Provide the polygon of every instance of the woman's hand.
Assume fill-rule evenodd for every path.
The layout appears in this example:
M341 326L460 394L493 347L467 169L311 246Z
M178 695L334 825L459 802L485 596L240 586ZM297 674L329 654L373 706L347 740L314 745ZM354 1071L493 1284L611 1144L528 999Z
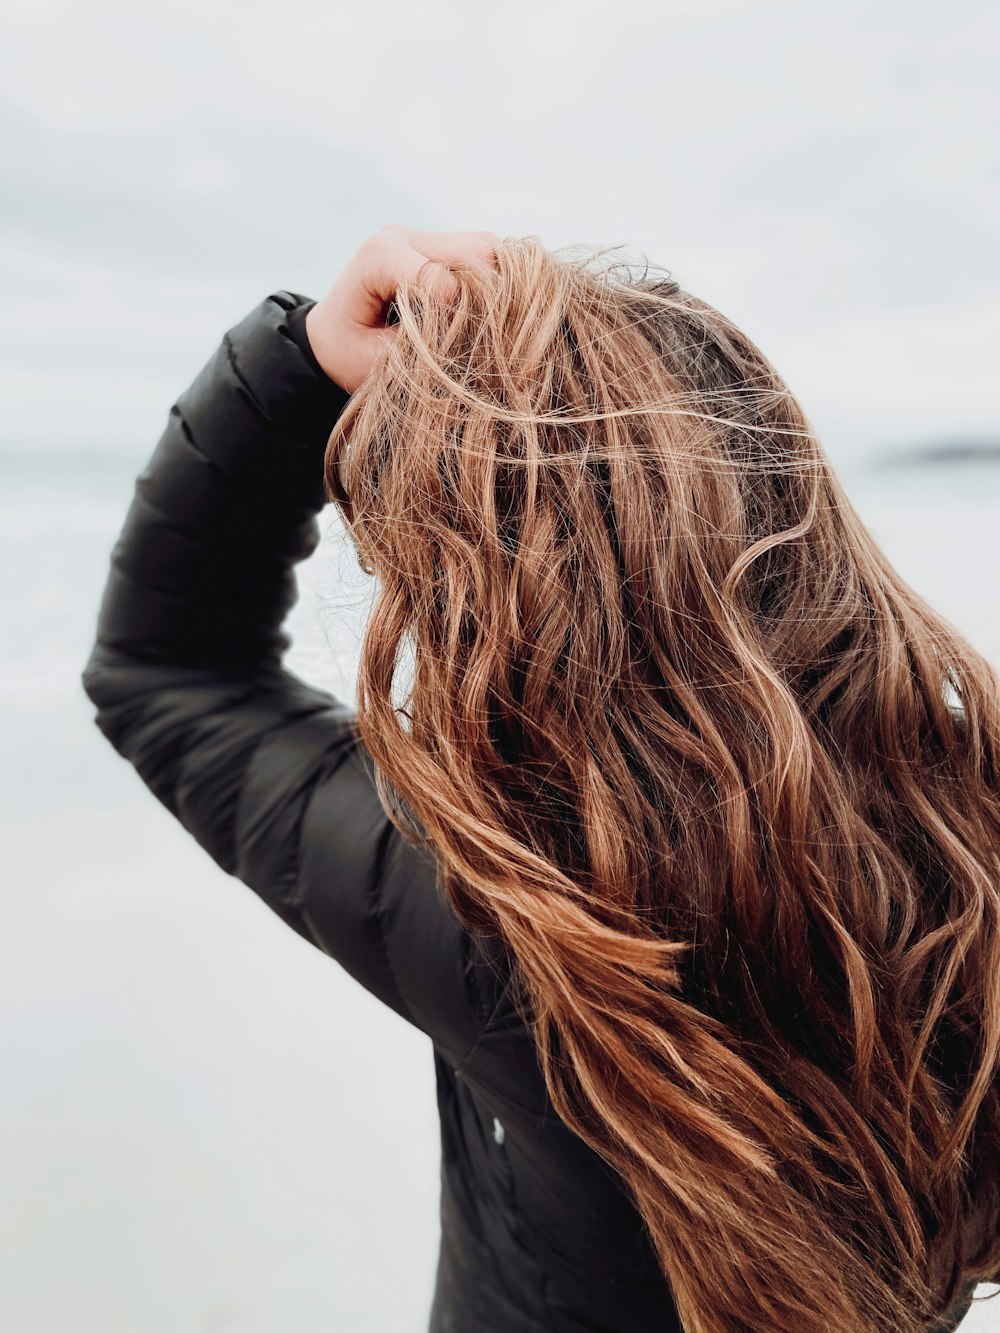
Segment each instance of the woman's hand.
M495 266L495 247L501 238L491 231L448 233L416 230L389 224L364 242L326 296L308 310L305 323L310 345L325 373L344 390L352 395L371 370L385 337L392 335L395 326L386 324L386 313L400 282L411 278L430 292L440 292L445 298L455 295L459 285L447 266L452 261Z

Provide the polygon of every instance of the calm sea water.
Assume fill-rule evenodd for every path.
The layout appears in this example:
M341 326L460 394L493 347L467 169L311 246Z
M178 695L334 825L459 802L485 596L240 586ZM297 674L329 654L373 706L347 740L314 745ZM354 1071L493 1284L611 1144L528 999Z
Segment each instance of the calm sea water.
M380 1333L422 1333L428 1314L438 1236L438 1135L430 1044L269 913L247 888L218 870L99 735L80 684L110 553L145 456L27 453L0 456L0 577L7 630L0 669L2 822L7 918L0 940L0 1155L0 1301L5 1327L27 1333L313 1333L322 1329ZM901 574L1000 664L1000 468L981 463L842 474L852 499ZM349 700L369 590L328 510L322 547L302 568L288 666ZM1000 1329L999 1302L970 1314L964 1329Z

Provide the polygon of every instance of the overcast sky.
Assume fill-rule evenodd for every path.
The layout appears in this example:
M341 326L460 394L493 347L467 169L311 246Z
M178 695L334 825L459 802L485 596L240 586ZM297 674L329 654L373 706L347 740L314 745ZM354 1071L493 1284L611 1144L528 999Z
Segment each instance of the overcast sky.
M8 651L0 665L0 838L10 890L0 945L0 1179L0 1310L15 1333L415 1333L425 1327L438 1244L439 1146L432 1064L423 1038L216 868L98 735L79 684L112 548L133 489L175 402L231 325L280 287L320 297L367 234L386 223L538 236L545 245L619 245L662 266L744 326L787 379L836 460L935 439L1000 440L996 365L1000 348L1000 7L996 3L721 0L596 3L295 2L5 0L0 11L0 578ZM854 493L901 574L1000 662L999 468L873 475ZM352 701L364 603L356 565L336 539L305 561L289 666ZM973 1314L968 1331L997 1332L997 1303ZM47 451L78 451L72 467Z
M282 286L319 297L366 234L385 223L536 235L550 247L577 242L618 245L668 267L684 285L724 309L758 341L789 382L834 454L933 437L996 437L1000 275L996 243L1000 209L1000 6L976 2L800 4L784 0L594 3L334 4L172 0L169 6L69 0L7 0L0 23L0 192L0 384L5 404L0 449L102 447L148 454L171 404L230 326L264 295Z

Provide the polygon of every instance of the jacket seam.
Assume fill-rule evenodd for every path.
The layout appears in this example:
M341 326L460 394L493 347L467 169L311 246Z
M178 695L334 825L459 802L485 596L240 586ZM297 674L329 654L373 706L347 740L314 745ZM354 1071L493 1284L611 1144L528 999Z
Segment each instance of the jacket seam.
M176 416L183 438L202 461L222 478L229 481L229 474L205 450L199 442L189 421L178 399L171 407L170 414ZM137 480L137 489L145 502L151 504L146 491L147 475L143 472ZM199 532L194 529L179 529L186 532ZM204 535L203 531L198 535Z
M262 421L269 426L273 426L238 364L235 347L228 331L223 334L223 346L227 355L227 359L237 380L247 395L255 411Z
M512 982L509 977L500 994L491 1008L487 1016L479 1027L468 1049L461 1058L454 1071L456 1075L463 1073L478 1049L481 1041L491 1031L494 1020L508 994Z
M241 369L237 357L236 348L228 331L223 336L222 343L228 362L239 385L245 393L252 413L271 440L286 446L287 442L274 421L257 398Z

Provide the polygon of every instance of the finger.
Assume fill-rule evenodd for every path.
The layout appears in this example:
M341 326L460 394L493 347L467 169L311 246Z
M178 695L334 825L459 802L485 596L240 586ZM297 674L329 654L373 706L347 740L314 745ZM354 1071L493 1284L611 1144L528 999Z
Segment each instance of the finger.
M393 226L385 230L400 236L412 247L433 260L444 263L458 261L496 265L496 248L500 243L500 237L495 233L487 231L467 232L439 232Z
M395 298L399 286L404 282L412 283L432 295L447 301L457 295L459 288L457 280L446 266L414 248L400 237L392 235L386 237L371 260L363 275L364 288L381 308Z

